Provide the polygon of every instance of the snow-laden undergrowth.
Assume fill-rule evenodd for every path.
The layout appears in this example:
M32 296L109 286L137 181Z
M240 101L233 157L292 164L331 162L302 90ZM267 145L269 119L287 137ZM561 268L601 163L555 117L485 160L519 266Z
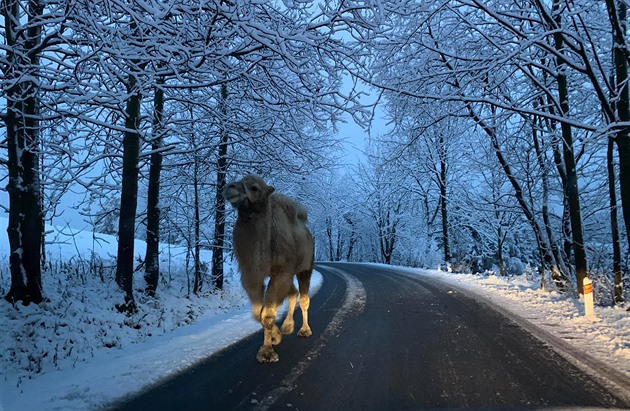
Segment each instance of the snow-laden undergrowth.
M189 266L187 275L186 249L163 244L161 251L161 278L156 297L150 298L144 294L143 268L139 269L134 276L134 293L138 309L135 314L128 316L117 311L115 306L123 301L123 295L114 282L115 268L116 240L113 236L48 226L47 263L41 277L46 301L38 305L0 303L0 367L4 380L12 379L19 386L22 381L50 371L71 369L93 357L98 350L116 350L168 332L187 324L206 313L219 313L248 303L240 284L233 264L226 264L226 282L223 292L212 291L207 277L204 291L197 296L191 292L192 274ZM5 295L10 285L8 262L8 245L5 237L0 235L0 294ZM144 241L136 241L135 252L139 262L144 255ZM204 251L201 259L209 263L211 257L210 252ZM6 219L0 219L0 226L6 226Z

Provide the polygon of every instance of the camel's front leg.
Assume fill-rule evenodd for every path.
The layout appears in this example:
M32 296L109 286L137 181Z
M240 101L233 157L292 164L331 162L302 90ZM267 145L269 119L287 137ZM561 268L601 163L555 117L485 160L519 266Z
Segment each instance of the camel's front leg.
M310 281L312 271L306 271L301 273L297 275L299 288L300 298L300 307L302 312L303 322L302 326L298 332L298 337L310 337L312 334L312 332L308 322L308 312L310 305L310 298L308 294L309 293Z
M278 344L281 339L280 331L275 323L277 314L277 308L282 302L287 295L292 284L292 276L288 275L284 276L279 275L271 278L267 290L265 298L265 303L262 310L262 316L261 321L264 332L264 339L263 344L257 355L257 360L262 363L275 362L279 360L277 353L273 350L273 345Z
M300 295L300 307L302 312L303 322L302 326L298 332L298 337L310 337L312 334L312 332L308 322L308 311L310 304L310 299L308 295Z
M265 306L262 311L262 322L264 333L264 339L263 344L259 350L256 357L259 363L264 363L277 362L280 358L273 348L273 328L275 325L275 320L277 311L276 307L269 307Z
M252 305L252 315L255 320L259 322L261 321L261 314L263 305L264 293L264 276L247 276L241 275L241 282L243 287L247 293L249 298Z

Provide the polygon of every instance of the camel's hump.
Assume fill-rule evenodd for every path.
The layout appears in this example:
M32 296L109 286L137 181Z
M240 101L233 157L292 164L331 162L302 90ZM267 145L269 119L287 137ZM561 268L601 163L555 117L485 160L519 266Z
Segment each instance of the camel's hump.
M275 193L270 197L275 204L280 207L286 212L288 217L293 221L296 221L296 218L305 223L308 221L308 213L306 209L303 205L296 201L284 195Z

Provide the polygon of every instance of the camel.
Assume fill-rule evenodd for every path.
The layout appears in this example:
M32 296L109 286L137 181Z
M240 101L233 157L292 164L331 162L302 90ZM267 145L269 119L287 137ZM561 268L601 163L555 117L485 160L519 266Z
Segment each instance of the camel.
M275 188L266 184L260 177L251 174L246 176L241 180L227 184L222 195L239 211L233 234L234 251L241 274L241 282L252 304L252 314L255 320L261 322L264 332L264 341L256 356L259 363L277 362L279 358L273 347L281 342L282 334L288 335L294 332L294 323L293 316L297 300L298 292L293 282L295 276L297 276L303 323L298 333L298 337L310 337L312 332L308 322L308 312L310 301L308 294L314 259L314 240L307 226L307 212L304 206L286 196L274 192ZM288 311L280 330L276 324L277 308L289 297ZM267 277L270 277L266 292L264 283Z

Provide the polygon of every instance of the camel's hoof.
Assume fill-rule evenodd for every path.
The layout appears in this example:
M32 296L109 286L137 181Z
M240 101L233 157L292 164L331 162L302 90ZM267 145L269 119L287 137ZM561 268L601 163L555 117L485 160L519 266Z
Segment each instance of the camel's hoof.
M299 336L297 337L302 337L304 338L312 336L312 332L310 328L302 328L304 329L300 329L297 334Z
M279 328L275 325L274 325L272 329L272 335L271 337L273 346L274 345L278 345L282 340L282 335Z
M260 363L270 363L279 361L279 357L277 353L275 352L271 346L265 346L263 345L260 349L256 357L257 361Z
M282 334L287 335L289 335L293 333L294 331L294 323L284 323L282 326Z

